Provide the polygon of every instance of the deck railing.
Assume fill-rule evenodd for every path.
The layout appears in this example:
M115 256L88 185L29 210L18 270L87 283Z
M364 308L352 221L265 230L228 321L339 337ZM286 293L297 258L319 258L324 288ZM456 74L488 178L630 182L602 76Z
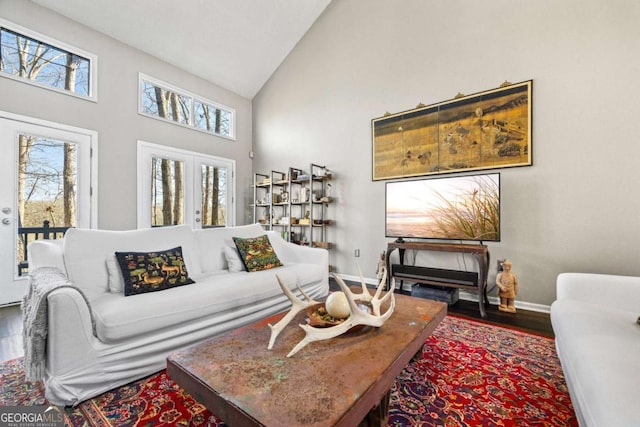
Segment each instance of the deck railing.
M37 240L53 240L62 238L69 227L51 227L49 221L45 220L43 223L42 227L18 227L19 248L19 252L21 255L18 260L18 275L21 276L26 272L28 272L28 243Z

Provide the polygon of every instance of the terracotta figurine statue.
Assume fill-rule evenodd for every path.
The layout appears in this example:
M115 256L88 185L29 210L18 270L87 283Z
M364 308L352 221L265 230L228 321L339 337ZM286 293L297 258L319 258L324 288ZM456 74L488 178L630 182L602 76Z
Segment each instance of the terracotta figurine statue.
M380 257L378 261L376 272L376 277L379 281L381 279L386 268L386 260L385 256L386 252L384 250L380 255Z
M503 270L497 274L496 283L499 288L498 294L500 298L499 310L505 312L516 313L515 304L515 300L518 290L518 280L516 275L511 270L512 264L508 259L503 262Z

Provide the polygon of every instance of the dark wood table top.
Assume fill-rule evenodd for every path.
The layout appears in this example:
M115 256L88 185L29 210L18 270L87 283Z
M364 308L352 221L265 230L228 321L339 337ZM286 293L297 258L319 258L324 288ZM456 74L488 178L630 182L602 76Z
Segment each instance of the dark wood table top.
M365 327L328 340L310 343L289 359L285 356L304 336L304 331L297 325L305 322L306 313L302 312L280 333L272 350L267 350L270 334L269 323L274 324L286 313L279 314L171 354L166 361L169 376L230 426L356 426L381 400L391 388L395 379L420 349L427 338L446 315L447 307L444 303L395 294L396 304L394 313L381 328Z

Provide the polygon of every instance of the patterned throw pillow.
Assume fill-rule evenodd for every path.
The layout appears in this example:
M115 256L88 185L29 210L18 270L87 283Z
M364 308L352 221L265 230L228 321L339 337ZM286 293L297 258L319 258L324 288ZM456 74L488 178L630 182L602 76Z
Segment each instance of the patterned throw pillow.
M244 263L246 271L251 272L266 270L283 265L278 258L273 248L267 235L266 234L261 236L253 238L243 238L233 237L233 240Z
M124 280L124 295L129 296L149 292L160 291L169 288L196 283L189 276L185 265L181 246L164 251L146 252L115 252Z

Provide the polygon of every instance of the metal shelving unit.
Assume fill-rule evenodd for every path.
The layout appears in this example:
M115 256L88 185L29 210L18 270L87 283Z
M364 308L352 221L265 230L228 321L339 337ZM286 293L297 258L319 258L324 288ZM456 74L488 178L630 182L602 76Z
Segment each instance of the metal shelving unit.
M327 239L327 227L333 224L332 220L328 218L329 207L333 202L330 191L333 174L324 166L311 163L308 170L290 167L287 172L273 171L269 174L259 173L254 174L253 192L254 196L253 213L254 222L262 224L266 229L280 231L285 240L299 244L329 249L333 246Z

